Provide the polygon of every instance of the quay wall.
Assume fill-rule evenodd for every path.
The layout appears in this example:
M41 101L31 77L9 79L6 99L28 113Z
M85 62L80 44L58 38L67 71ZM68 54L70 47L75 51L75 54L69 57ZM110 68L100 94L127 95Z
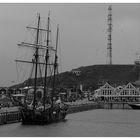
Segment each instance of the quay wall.
M84 104L71 106L70 107L68 111L68 114L74 113L78 112L91 110L94 109L99 109L103 107L99 104L95 103L86 103L88 104Z
M82 112L80 111L85 111L93 109L132 109L128 104L127 102L100 102L96 103L96 102L91 103L92 102L84 104L70 106L69 110L68 111L69 115L71 113Z
M3 124L7 124L12 123L19 122L21 117L20 116L20 112L18 111L14 111L10 112L4 112L0 113L0 125Z
M99 103L100 108L105 109L133 109L126 103Z
M131 107L126 103L98 103L92 102L94 103L87 103L75 105L70 105L69 109L68 110L68 114L70 114L78 112L86 111L96 109L131 109ZM21 120L20 112L18 110L16 111L12 111L4 112L0 113L0 125L2 124L6 124L20 122Z
M0 125L5 124L20 122L21 120L20 112L18 111L10 111L12 112L8 111L10 112L4 112L0 113ZM78 112L85 111L93 109L97 109L101 108L99 104L95 103L85 103L87 104L72 105L69 107L68 114L74 113Z
M68 111L68 114L74 113L78 112L91 110L94 109L133 109L126 103L90 103L88 104L89 103L85 104L70 106L70 107Z

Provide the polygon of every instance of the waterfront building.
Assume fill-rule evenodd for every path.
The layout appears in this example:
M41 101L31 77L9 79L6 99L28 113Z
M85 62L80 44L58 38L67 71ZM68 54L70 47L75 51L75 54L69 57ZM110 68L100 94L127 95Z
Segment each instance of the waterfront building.
M11 88L7 88L9 89L7 91L9 96L13 95L14 93L15 95L15 89Z
M18 88L16 89L15 90L15 94L21 94L22 90Z
M0 95L6 95L7 90L8 89L3 87L1 88L0 89Z
M77 98L78 91L77 88L70 88L66 90L68 91L68 97L71 98L73 99L71 100L76 100Z
M115 92L115 88L108 83L104 83L106 84L104 85L97 90L96 90L94 95L96 99L97 97L99 101L110 101L112 96L114 96Z
M128 85L123 86L119 86L115 88L109 84L107 82L105 85L96 90L95 89L95 93L94 96L96 100L100 102L100 101L103 102L139 102L140 100L140 93L139 89L138 89L130 83L126 84Z
M81 71L77 69L73 69L72 72L74 74L77 76L80 76L81 75Z
M118 95L121 100L127 102L139 102L140 100L140 91L130 83L128 83L119 93L118 91Z
M75 87L70 87L72 88L67 88L67 92L65 93L67 93L67 97L68 101L75 101L79 99L83 99L84 97L84 91L80 91L82 90L78 87L79 88Z

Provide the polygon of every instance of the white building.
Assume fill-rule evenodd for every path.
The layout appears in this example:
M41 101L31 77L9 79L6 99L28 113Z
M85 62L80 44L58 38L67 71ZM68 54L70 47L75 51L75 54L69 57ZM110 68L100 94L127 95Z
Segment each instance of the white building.
M81 71L76 69L73 69L71 72L77 76L80 76L81 75Z
M95 89L95 93L94 95L97 100L98 98L98 101L111 102L139 102L140 100L140 91L136 88L130 83L129 82L126 86L122 87L124 86L120 86L116 88L112 87L110 84L106 83L105 85L96 90Z

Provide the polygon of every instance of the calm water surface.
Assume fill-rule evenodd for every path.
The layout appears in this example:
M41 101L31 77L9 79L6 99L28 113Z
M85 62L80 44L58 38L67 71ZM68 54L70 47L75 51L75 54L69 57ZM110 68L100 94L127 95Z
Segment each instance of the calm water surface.
M109 110L97 109L99 110L94 110L82 112L78 113L70 114L66 117L66 121L48 125L40 126L36 125L32 126L30 125L26 126L19 123L3 125L0 126L0 136L8 136L6 137L12 136L17 137L15 136L40 137L78 137L76 136L83 137L81 136L90 137L102 137L111 136L118 137L122 136L129 137L136 137L134 136L140 137L140 110Z

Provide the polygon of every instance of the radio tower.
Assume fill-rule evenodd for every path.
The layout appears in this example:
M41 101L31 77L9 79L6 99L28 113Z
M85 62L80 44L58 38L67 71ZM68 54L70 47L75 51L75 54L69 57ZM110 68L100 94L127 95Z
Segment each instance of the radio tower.
M111 65L112 63L112 7L111 4L108 8L108 30L107 28L108 33L108 37L107 50L107 64Z

